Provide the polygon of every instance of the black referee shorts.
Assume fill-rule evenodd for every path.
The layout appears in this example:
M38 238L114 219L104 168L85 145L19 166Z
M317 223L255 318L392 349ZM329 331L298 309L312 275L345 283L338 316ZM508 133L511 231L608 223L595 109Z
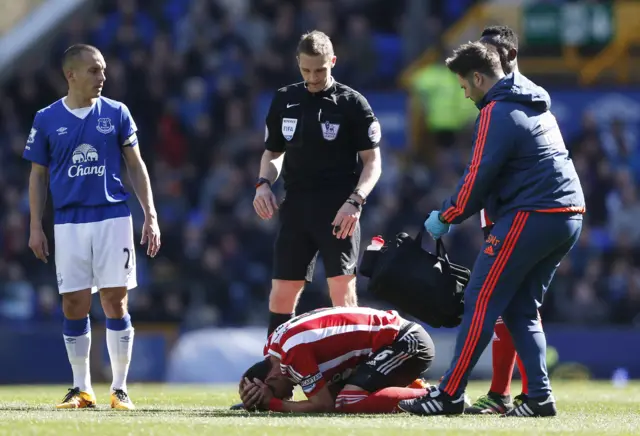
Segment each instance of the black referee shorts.
M435 356L435 346L430 336L423 327L416 323L407 321L401 328L395 341L390 345L375 351L366 362L359 365L354 373L343 383L357 386L371 393L389 387L404 387L410 384L430 368Z
M330 191L332 192L288 193L279 210L279 225L274 248L273 279L297 281L301 280L312 281L317 256L319 252L323 261L327 277L355 274L360 245L360 225L358 221L353 235L344 239L334 237L331 223L349 195L350 191Z

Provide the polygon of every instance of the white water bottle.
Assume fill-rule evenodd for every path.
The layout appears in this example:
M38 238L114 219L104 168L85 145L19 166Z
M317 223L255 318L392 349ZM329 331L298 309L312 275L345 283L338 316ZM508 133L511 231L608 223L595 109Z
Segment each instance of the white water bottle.
M379 251L383 247L385 242L383 238L380 236L376 236L372 238L371 243L366 249L368 251Z

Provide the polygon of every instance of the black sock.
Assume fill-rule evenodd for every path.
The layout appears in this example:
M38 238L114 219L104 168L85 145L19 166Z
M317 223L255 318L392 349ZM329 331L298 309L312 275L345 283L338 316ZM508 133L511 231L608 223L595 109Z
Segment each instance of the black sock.
M293 318L294 314L283 314L271 312L269 314L269 319L268 336L272 334L274 330L282 324Z

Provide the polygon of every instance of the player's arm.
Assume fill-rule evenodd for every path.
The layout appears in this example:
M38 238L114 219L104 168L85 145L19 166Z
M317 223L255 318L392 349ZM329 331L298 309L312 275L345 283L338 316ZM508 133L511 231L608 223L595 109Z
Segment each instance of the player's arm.
M29 203L31 219L30 220L30 227L33 229L42 229L42 220L47 197L47 194L49 178L48 168L38 163L32 162L32 165L29 180Z
M130 179L134 190L146 217L156 219L157 217L148 170L144 161L140 153L139 147L128 146L124 146L122 152Z
M43 230L42 220L46 203L49 180L48 166L50 162L47 134L44 128L43 116L43 112L38 112L35 117L23 154L23 158L31 162L32 166L29 178L30 235L29 245L36 257L46 263L48 254L48 245L46 237Z
M29 201L31 216L31 228L42 228L42 219L46 202L49 177L48 167L50 162L47 134L44 129L43 112L38 112L35 117L32 127L23 152L23 158L31 162L32 164L29 180Z
M142 158L138 145L137 130L136 124L127 106L122 103L121 110L121 116L119 134L119 139L128 173L134 190L144 212L146 218L150 218L155 220L157 216L153 198L149 174L145 163Z
M440 214L441 220L452 224L459 224L482 209L484 201L501 169L509 157L513 148L515 127L509 116L502 115L496 103L492 103L481 110L476 122L474 137L474 143L471 154L472 158L456 188L454 195L444 201Z
M382 160L379 145L381 138L381 129L379 121L375 116L371 107L365 97L359 94L356 99L355 104L354 116L355 128L355 143L360 159L362 160L363 166L356 190L361 191L366 197L371 193L380 178L382 170Z
M30 231L29 246L36 257L46 263L49 255L48 242L43 229L42 222L47 195L49 177L48 168L33 161L29 179L29 203L31 219L30 220Z
M286 370L292 380L299 385L302 390L307 397L307 400L301 401L287 401L275 399L269 397L270 390L264 399L262 406L269 410L279 412L316 413L330 412L334 410L335 401L331 393L312 351L312 345L299 345L288 351L281 362L281 369Z
M268 403L268 409L271 411L287 413L329 413L334 412L335 406L335 401L327 385L325 385L316 391L314 395L303 401L285 401L274 399L270 399Z
M262 410L287 413L326 413L334 411L335 405L335 400L328 386L322 379L322 375L318 372L315 376L304 378L300 384L308 399L303 401L291 401L274 398L273 393L269 386L261 380L256 378L252 381L246 379L244 384L241 384L241 390L240 395L246 408L247 406L250 410L255 404Z
M320 413L333 411L335 403L328 386L313 354L311 346L299 346L290 352L283 360L284 366L291 377L300 387L306 396L308 400L300 401L290 401L270 400L268 404L268 409L272 411L283 412Z
M129 176L135 193L144 212L145 220L142 231L141 245L147 243L147 254L151 257L155 257L160 248L160 231L157 219L157 214L154 202L153 197L149 174L145 163L142 158L138 145L138 142L135 130L135 125L131 119L131 126L128 130L129 135L124 141L122 147L122 152Z

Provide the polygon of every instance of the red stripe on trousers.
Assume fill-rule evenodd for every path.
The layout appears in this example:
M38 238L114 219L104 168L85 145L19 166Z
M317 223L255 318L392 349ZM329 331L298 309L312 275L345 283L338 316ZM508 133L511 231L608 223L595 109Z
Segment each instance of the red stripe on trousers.
M483 323L489 298L494 289L508 259L513 250L514 236L517 239L523 225L523 217L520 212L515 218L511 228L507 236L502 250L491 269L481 289L476 305L469 333L464 346L453 373L450 379L457 388L452 391L455 393L462 377L467 368L476 345L481 333Z
M528 212L518 212L515 218L511 228L507 235L503 246L487 277L484 282L476 302L474 313L470 329L464 344L462 351L446 387L445 392L451 395L455 394L458 388L463 375L467 370L476 347L482 332L482 328L489 300L521 234L529 214Z

